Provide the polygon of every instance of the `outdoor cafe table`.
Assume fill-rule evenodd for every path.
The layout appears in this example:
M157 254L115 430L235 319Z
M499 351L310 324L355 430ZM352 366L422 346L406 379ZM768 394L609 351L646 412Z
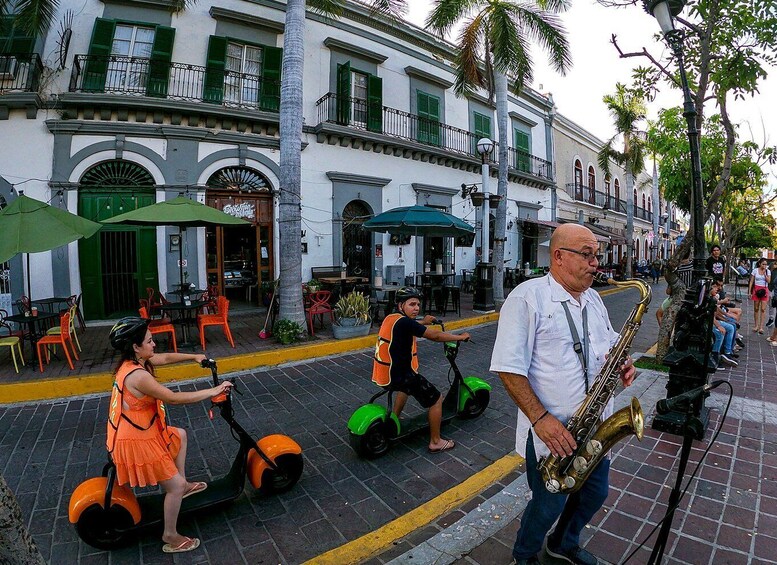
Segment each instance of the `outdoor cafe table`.
M340 285L340 296L346 294L349 286L353 287L354 285L367 283L368 279L364 277L351 276L349 277L324 277L317 279L324 284L334 286Z
M50 320L59 318L59 313L45 312L39 310L37 316L19 314L5 317L4 321L17 323L21 326L26 326L26 336L29 341L32 351L33 362L30 366L34 370L38 360L36 344L45 332L45 322Z
M70 297L51 297L47 298L32 300L31 303L33 305L38 305L43 306L46 311L50 312L54 312L53 306L56 304L66 304Z
M439 273L435 271L429 271L431 272L418 273L422 281L422 285L430 284L432 286L443 286L446 282L448 278L455 278L455 272L445 272Z
M196 297L196 299L200 299L202 295L207 290L201 289L192 289L188 286L183 289L179 288L172 290L168 291L167 295L173 295L177 301L181 301L181 296L187 296Z
M182 339L178 344L179 347L194 348L199 344L190 340L190 334L189 327L196 322L197 312L209 303L208 301L194 300L188 303L184 302L171 302L161 305L160 310L165 311L177 311L180 317L173 322L176 323L182 327Z

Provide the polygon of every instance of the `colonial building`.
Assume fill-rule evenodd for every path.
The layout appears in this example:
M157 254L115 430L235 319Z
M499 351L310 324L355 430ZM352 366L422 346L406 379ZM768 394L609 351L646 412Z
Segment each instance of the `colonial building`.
M599 239L604 264L617 265L626 253L626 222L627 200L624 168L611 162L609 174L605 174L598 164L598 154L604 145L602 141L565 116L557 115L553 122L554 156L557 186L557 221L562 222L582 222L593 231ZM673 250L680 232L675 208L670 207L660 197L658 202L654 202L652 176L643 173L636 178L632 189L633 203L634 231L633 236L635 260L639 262L652 260L654 250L660 259ZM658 214L658 233L654 232L653 214Z

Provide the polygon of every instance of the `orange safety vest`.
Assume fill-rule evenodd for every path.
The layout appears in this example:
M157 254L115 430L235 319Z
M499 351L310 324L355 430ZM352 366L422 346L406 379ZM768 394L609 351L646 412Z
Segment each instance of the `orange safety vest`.
M135 423L126 415L122 413L123 406L124 382L127 376L131 373L142 368L136 361L125 361L120 367L116 374L110 401L107 428L106 446L109 453L112 453L115 446L116 434L122 419L126 420L130 424L137 429L146 430L156 423L168 449L172 442L171 434L168 429L166 422L166 409L162 400L156 399L156 412L147 426L143 427Z
M393 337L393 332L396 322L404 316L405 314L395 313L386 316L380 328L375 349L372 377L372 381L380 386L388 386L391 381L391 373L392 361L390 353L390 349ZM413 335L412 346L411 368L416 373L419 366L417 352L417 338Z

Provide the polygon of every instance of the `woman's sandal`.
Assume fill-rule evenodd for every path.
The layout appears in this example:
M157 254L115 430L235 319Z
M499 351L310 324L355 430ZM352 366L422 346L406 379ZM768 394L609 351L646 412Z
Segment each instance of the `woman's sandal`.
M204 491L208 487L207 483L203 482L192 482L194 483L189 483L190 487L186 489L182 497L182 499L197 493Z
M452 449L456 446L454 442L455 441L447 439L445 440L441 447L437 448L428 448L429 453L437 453Z
M169 543L163 544L162 551L165 553L179 553L188 552L197 549L200 545L200 538L191 538L185 537L183 541L179 545L174 545Z

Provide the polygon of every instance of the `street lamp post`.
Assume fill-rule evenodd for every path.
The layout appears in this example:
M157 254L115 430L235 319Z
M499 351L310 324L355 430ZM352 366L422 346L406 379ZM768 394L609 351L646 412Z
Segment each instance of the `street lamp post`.
M481 169L482 173L482 183L483 205L481 219L481 253L480 260L476 266L475 283L473 298L473 310L479 312L489 312L495 309L493 290L494 265L490 261L489 245L490 207L489 181L490 177L489 166L489 156L493 149L494 145L493 141L487 138L482 138L477 143L477 151L481 155L482 163Z
M682 10L685 4L685 0L643 0L644 7L647 12L656 18L667 41L677 61L684 101L683 108L683 115L686 119L687 125L687 135L689 140L692 178L691 205L694 235L693 248L694 253L693 268L693 282L703 278L706 272L705 262L706 258L706 248L704 238L704 212L702 174L700 156L700 134L696 124L697 112L691 96L684 63L683 42L684 35L682 31L674 28L674 19Z

